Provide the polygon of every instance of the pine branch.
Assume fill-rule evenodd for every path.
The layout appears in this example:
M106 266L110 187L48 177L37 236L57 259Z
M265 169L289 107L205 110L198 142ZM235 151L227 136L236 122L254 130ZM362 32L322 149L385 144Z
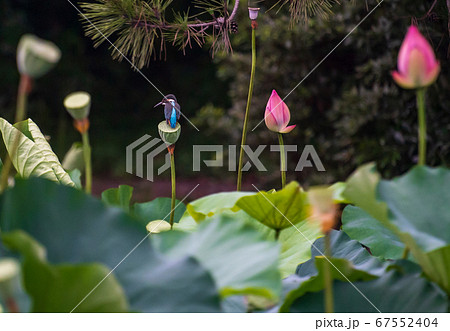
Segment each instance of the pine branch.
M194 15L187 13L172 13L173 19L169 22L164 14L171 4L173 0L96 0L92 3L84 3L80 4L87 18L93 23L95 27L88 22L84 22L86 35L93 39L95 48L105 41L104 37L117 39L111 40L117 49L112 48L112 55L114 59L122 60L123 54L128 57L138 69L149 64L151 59L156 57L156 47L159 47L159 59L166 51L166 42L170 41L173 46L178 46L184 53L187 47L191 48L194 43L201 47L209 40L211 40L212 55L218 50L230 51L231 47L229 35L230 31L230 24L235 18L240 0L235 0L232 12L228 13L227 0L198 0L194 3L198 13Z
M306 23L309 18L316 16L320 17L327 20L332 13L332 9L333 5L341 3L338 0L286 0L282 5L290 4L289 9L291 16L291 24L301 22Z

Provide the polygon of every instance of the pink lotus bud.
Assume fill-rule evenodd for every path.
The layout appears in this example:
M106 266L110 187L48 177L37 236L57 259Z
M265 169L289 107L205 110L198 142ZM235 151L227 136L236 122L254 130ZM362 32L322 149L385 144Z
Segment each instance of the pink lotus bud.
M290 112L288 107L279 96L274 89L268 101L265 112L265 123L269 130L280 133L288 133L292 131L296 126L296 125L287 126L290 120Z
M419 31L415 25L410 26L400 49L398 57L398 70L392 73L393 78L399 86L408 89L422 88L430 85L435 82L440 71L440 65L436 58L433 50L428 42Z

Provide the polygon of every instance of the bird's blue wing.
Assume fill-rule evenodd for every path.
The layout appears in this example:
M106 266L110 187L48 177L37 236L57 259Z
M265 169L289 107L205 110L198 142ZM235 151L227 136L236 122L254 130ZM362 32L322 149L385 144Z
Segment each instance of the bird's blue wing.
M173 128L177 127L176 126L177 119L176 110L175 106L172 104L173 105L172 110L172 112L170 118L170 126Z

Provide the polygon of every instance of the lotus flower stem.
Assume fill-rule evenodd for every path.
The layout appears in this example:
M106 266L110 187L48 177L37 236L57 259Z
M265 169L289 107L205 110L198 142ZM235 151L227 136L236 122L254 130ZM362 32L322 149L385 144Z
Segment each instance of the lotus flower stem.
M242 134L241 146L240 150L238 170L237 187L237 191L241 191L242 181L242 171L243 163L244 147L246 143L246 138L248 125L249 113L253 92L254 80L256 65L256 30L257 26L256 21L252 21L252 56L251 73L248 93L248 97Z
M325 256L327 260L324 264L324 276L325 298L325 313L333 313L334 311L333 285L333 280L331 274L331 263L329 262L329 258L331 254L330 232L328 231L325 235Z
M25 74L21 74L18 92L16 110L15 119L15 123L23 121L26 116L27 110L26 112L27 106L28 96L31 89L31 77ZM3 165L0 183L0 192L4 191L8 185L8 180L9 176L12 166L12 160L17 152L18 147L20 139L20 135L17 135L12 145L11 151L7 156L4 165Z
M275 240L278 240L279 238L280 232L281 234L281 229L275 229Z
M176 184L175 167L174 154L174 150L172 149L171 153L169 148L169 151L171 155L171 179L172 189L171 204L170 223L171 229L173 229L174 217L175 210L176 196Z
M403 251L402 256L401 258L403 259L407 259L409 254L409 248L406 246Z
M89 194L91 194L92 190L92 169L91 152L91 148L89 140L89 135L87 130L82 133L83 151L83 153L85 165L85 192Z
M284 144L282 135L283 134L279 133L278 134L280 149L280 164L281 170L280 168L281 174L282 188L284 188L286 184L286 161Z
M418 127L419 125L418 134L419 152L418 165L425 165L426 161L426 125L425 102L425 88L420 88L422 89L417 89L416 93L417 97L418 117Z

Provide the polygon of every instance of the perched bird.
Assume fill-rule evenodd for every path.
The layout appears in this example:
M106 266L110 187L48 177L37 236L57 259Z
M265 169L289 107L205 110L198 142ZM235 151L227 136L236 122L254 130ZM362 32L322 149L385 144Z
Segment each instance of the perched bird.
M176 128L176 124L179 119L181 114L180 110L180 106L177 102L177 101L176 97L172 94L170 94L165 96L161 102L156 105L155 104L155 108L160 105L164 105L164 113L167 124L172 128Z

